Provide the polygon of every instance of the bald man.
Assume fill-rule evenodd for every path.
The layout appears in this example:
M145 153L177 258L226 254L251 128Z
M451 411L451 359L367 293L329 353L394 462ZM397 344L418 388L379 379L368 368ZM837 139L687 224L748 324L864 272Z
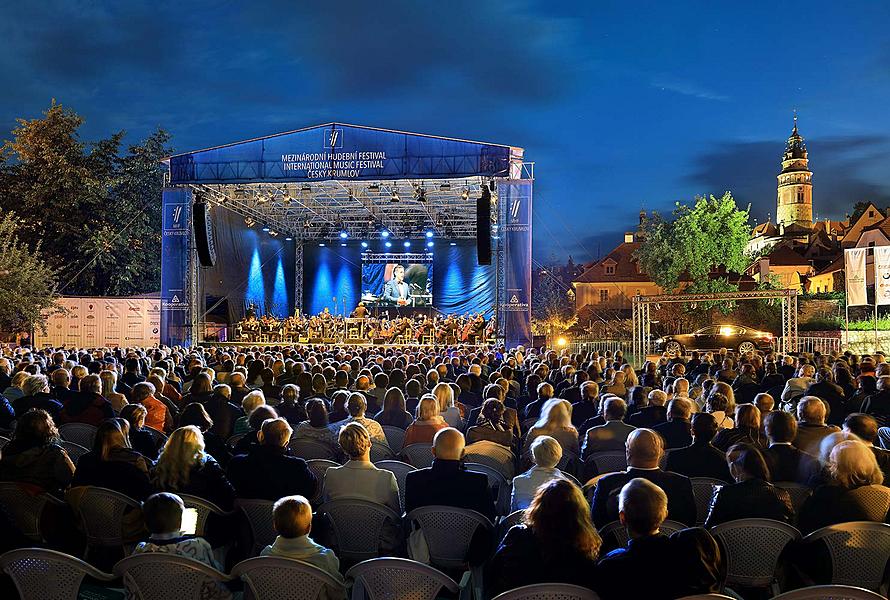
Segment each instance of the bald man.
M667 494L669 519L694 526L696 518L696 510L691 481L687 476L661 470L659 464L664 453L664 442L662 437L652 429L641 428L631 432L627 438L626 447L628 467L626 471L606 475L599 480L595 489L592 506L592 514L595 525L599 528L612 521L618 520L618 494L623 486L633 478L643 478L657 485Z
M433 466L408 473L405 485L405 509L408 514L414 509L432 505L442 505L473 510L482 514L493 521L495 517L495 506L489 489L487 476L481 473L466 471L460 462L464 452L465 441L462 433L455 428L445 428L435 434L432 451L434 456Z

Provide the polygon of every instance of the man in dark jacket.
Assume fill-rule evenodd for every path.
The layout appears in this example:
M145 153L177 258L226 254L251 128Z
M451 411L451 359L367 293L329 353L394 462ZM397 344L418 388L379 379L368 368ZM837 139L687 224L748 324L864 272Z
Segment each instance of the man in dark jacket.
M861 407L861 412L871 415L877 422L879 427L883 427L890 426L890 376L882 376L877 381L877 392L867 397Z
M628 417L627 422L637 428L651 428L667 420L667 411L665 405L667 401L667 394L661 390L651 390L646 400L648 404L644 406L638 411L632 414Z
M227 476L240 498L275 500L285 496L300 495L309 498L313 497L317 484L316 478L303 459L290 455L287 447L292 431L286 420L282 418L268 420L264 422L258 436L259 444L251 448L248 453L232 458L228 467Z
M841 425L848 411L846 408L846 401L843 389L839 386L835 384L831 370L823 367L816 374L816 382L809 385L804 394L806 396L816 396L825 402L830 410L827 419L827 423L833 425Z
M637 429L628 436L627 447L628 468L626 472L609 474L600 479L596 486L592 504L592 514L594 523L598 528L619 518L618 495L622 487L632 479L642 478L652 482L666 492L668 497L668 518L693 526L696 518L696 510L691 481L688 477L674 473L666 472L658 467L664 451L663 438L651 429Z
M572 424L578 429L589 419L597 415L599 387L597 383L592 381L584 381L580 387L580 400L572 404ZM579 429L579 433L583 435L583 430Z
M763 453L770 471L772 482L793 482L803 485L809 485L820 472L820 466L816 458L791 445L798 433L798 425L792 414L782 411L771 411L764 418L764 429L770 445Z
M693 443L687 447L672 450L668 455L666 466L667 471L678 473L690 477L705 477L732 482L725 454L713 446L711 441L717 433L718 429L715 417L709 413L696 413L692 419Z
M692 439L690 418L692 410L691 401L680 398L671 400L668 406L668 421L657 425L652 428L665 438L665 447L669 449L680 448L684 448L692 443Z

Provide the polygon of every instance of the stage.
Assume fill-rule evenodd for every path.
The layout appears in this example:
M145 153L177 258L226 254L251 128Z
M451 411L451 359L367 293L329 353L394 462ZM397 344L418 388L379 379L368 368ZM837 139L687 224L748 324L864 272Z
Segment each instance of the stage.
M224 342L202 341L198 345L204 347L243 349L255 347L261 348L314 347L334 347L346 349L351 348L370 348L374 347L381 348L440 350L451 348L478 350L488 350L500 344L493 342L489 343L475 344L458 343L454 344L377 344L370 342L355 343L325 342L312 343L306 342L289 343L271 342L259 342L255 343L245 342Z

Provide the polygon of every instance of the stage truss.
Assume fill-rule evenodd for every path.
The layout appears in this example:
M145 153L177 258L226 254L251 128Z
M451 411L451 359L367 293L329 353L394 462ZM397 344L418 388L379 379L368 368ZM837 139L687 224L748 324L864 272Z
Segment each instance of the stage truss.
M672 294L647 296L637 295L632 298L632 312L633 330L632 351L636 360L641 363L649 353L651 346L650 339L651 335L650 314L651 306L666 303L722 302L763 299L781 302L782 324L781 346L778 351L784 353L797 351L798 325L797 315L798 301L798 289L782 289L780 290L760 290L744 292L724 292L708 294Z

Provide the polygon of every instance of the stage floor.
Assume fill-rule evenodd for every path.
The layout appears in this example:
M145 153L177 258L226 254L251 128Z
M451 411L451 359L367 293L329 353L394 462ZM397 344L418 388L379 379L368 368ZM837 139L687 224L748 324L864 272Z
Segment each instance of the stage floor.
M306 342L255 342L227 341L223 342L213 341L200 341L196 345L219 347L247 347L304 346L327 346L360 347L413 348L422 348L427 349L455 347L466 348L489 348L494 345L498 345L497 341L477 344L458 343L454 344L442 343L425 344L411 343L392 343L376 344L370 341L357 343L335 342L316 342L312 343Z

